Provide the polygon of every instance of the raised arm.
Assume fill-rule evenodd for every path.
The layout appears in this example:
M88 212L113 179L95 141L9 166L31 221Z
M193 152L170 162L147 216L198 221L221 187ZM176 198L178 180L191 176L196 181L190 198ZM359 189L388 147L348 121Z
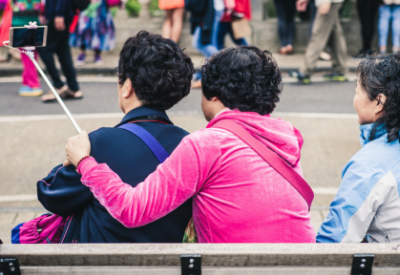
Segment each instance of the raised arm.
M92 158L88 158L82 161L78 166L78 170L82 175L82 183L90 188L94 195L113 217L125 226L130 228L142 226L152 222L168 214L186 201L200 191L203 185L207 180L211 169L217 164L220 154L220 150L216 143L214 135L208 130L202 130L185 138L168 159L164 163L159 165L155 172L149 175L146 180L135 187L126 184L105 164L99 164ZM69 155L68 148L67 144L67 153Z

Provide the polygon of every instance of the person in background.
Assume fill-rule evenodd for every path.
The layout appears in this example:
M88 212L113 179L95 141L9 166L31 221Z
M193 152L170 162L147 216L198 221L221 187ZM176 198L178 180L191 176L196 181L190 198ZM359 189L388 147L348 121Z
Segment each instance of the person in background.
M22 27L29 24L29 22L37 22L38 25L40 25L39 18L39 14L42 8L41 0L15 0L13 4L13 10L12 27ZM43 91L39 79L38 73L34 64L26 54L21 54L21 60L23 65L22 80L22 85L17 93L21 96L39 96L43 94ZM37 61L38 56L36 50L34 53L34 57Z
M45 11L45 18L47 22L48 29L47 46L36 48L53 82L53 84L60 97L64 99L82 99L83 95L78 84L75 70L69 45L69 28L74 16L74 12L72 6L72 0L46 0ZM55 64L54 58L53 54L56 54L60 63L63 72L67 80L67 85L60 79L60 73ZM42 102L51 102L56 101L55 96L50 92L41 96Z
M387 40L388 38L390 22L392 23L392 51L395 52L400 50L400 0L384 0L384 4L379 7L379 49L381 54L386 53Z
M382 2L382 0L357 0L357 9L361 27L362 47L357 56L361 55L361 56L366 54L369 55L373 54L372 45L372 41L374 36L375 30L375 21L379 8L379 6Z
M307 10L303 12L300 12L299 14L300 18L303 13L308 13L309 15L309 20L310 22L308 36L309 40L310 40L312 35L312 31L316 15L317 11L317 9L315 5L315 0L309 0L308 7L307 5ZM331 61L331 57L329 53L328 54L325 50L323 51L322 51L319 57L319 60L326 61Z
M278 19L278 30L279 38L281 43L281 47L279 53L284 55L289 54L293 52L293 40L295 33L296 26L295 25L294 19L296 12L296 0L274 0L276 10Z
M86 10L82 11L79 16L78 23L75 28L75 30L71 33L69 42L71 47L79 47L81 51L76 60L76 65L84 65L86 58L86 50L92 50L95 52L94 61L95 64L99 65L103 64L103 60L101 56L102 51L108 51L115 48L116 40L115 28L112 15L107 4L106 0L91 0L91 2Z
M193 35L192 40L192 46L200 52L201 54L207 58L218 52L217 40L218 33L220 26L220 21L224 13L225 6L224 5L224 0L186 0L185 5L186 9L191 12L191 30ZM200 88L202 84L201 79L201 74L195 74L193 83L192 84L192 88Z
M235 39L232 24L233 20L237 20L244 19L251 20L251 8L249 0L224 0L226 6L224 15L220 21L219 27L217 35L217 47L219 51L225 47L225 39L226 35L229 35L233 43L239 46L244 46L248 45L248 44L245 38L241 38Z
M342 180L338 192L331 204L328 215L319 230L316 241L320 243L358 243L362 242L377 243L400 243L400 199L399 195L400 185L400 78L400 53L388 55L369 56L362 60L357 69L357 83L353 104L358 116L361 131L360 138L362 149L355 154L344 168L342 174Z
M118 127L125 125L134 124L154 138L156 143L164 149L166 155L170 154L188 133L182 129L172 124L165 111L173 106L189 93L192 75L194 71L192 61L180 48L174 41L141 30L135 37L128 38L121 51L117 69L118 79L118 100L120 109L125 115L121 122L113 128L103 127L91 133L90 138L92 145L91 154L111 166L130 186L135 186L144 180L161 163L155 154L145 142L149 142L126 130ZM188 199L177 209L159 220L145 226L131 229L125 227L112 217L100 203L93 196L89 189L81 184L81 177L72 166L64 167L60 165L52 170L49 175L37 182L37 191L38 199L47 210L60 216L69 217L61 239L63 243L126 243L130 242L139 243L154 242L161 243L182 242L185 229L192 216L192 200Z
M10 49L6 48L7 52L4 57L1 53L1 49L4 49L3 41L9 41L9 28L11 27L12 15L13 14L12 5L13 1L11 0L2 0L4 1L0 1L0 62L9 62L13 59L17 61L21 61L21 54L18 50Z
M159 8L165 11L165 19L164 23L162 27L162 36L173 40L178 43L181 35L183 25L183 21L184 9L185 4L184 0L159 0Z
M125 226L131 228L153 223L178 207L189 198L193 198L193 220L199 243L315 243L315 233L310 222L309 205L299 191L268 163L251 147L235 134L227 130L213 127L219 121L228 120L234 123L252 135L260 142L260 146L270 147L280 157L288 163L288 168L301 175L300 156L303 139L299 131L286 121L270 117L279 99L282 78L278 66L268 51L262 51L256 47L243 46L223 49L208 59L202 69L203 92L201 105L205 118L209 123L207 127L185 137L168 159L157 167L156 171L135 187L126 184L118 175L99 159L90 157L90 143L86 131L70 139L66 147L67 157L66 166L73 164L70 169L77 169L82 176L81 180L111 215Z
M318 9L313 28L312 35L307 47L304 64L299 71L292 71L288 74L292 77L296 78L301 82L305 84L311 84L310 78L314 70L317 61L321 53L327 45L330 47L332 54L333 71L331 73L324 75L324 78L331 81L347 81L346 72L347 74L347 66L346 62L347 56L347 47L340 20L339 11L342 5L343 0L316 0L316 5ZM298 11L305 11L309 0L297 0L296 4Z

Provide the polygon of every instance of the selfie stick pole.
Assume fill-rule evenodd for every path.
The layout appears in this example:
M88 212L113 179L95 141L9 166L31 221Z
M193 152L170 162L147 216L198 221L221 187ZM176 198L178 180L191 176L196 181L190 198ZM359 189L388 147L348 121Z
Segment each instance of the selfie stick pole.
M59 95L54 88L45 74L36 61L34 57L34 48L25 48L26 51L22 52L24 53L28 56L35 66L47 84L54 95L56 99L63 109L71 122L78 133L78 135L81 131L81 130L79 126L68 109Z
M25 47L23 51L19 52L26 54L30 59L33 63L47 84L54 95L56 99L63 109L71 122L78 133L78 135L81 131L81 130L79 126L66 106L59 95L54 88L45 74L36 61L34 56L34 52L35 48L33 47ZM26 28L30 29L34 29L38 28L36 22L31 22L30 21L29 26L25 26ZM6 42L3 42L4 46L5 46L12 49L19 50L12 47L8 46L9 41L5 41Z

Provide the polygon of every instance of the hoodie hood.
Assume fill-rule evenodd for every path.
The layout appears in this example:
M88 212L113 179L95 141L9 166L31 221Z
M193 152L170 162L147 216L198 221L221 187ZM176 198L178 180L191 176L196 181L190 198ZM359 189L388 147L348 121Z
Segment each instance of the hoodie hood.
M301 154L301 150L303 143L303 139L300 132L289 123L281 119L271 118L269 114L263 116L254 112L241 112L237 110L228 110L220 113L207 125L207 129L211 127L218 121L225 119L233 120L241 125L256 138L275 152L293 166L297 165L300 159Z

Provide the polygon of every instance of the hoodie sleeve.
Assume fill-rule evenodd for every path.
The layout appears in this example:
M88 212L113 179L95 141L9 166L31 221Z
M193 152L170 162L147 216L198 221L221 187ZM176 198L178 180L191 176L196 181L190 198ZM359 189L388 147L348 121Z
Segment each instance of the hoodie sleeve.
M214 136L209 130L202 130L186 137L182 141L168 159L157 167L156 171L149 175L145 181L134 187L124 183L117 174L112 171L106 164L98 164L93 158L89 158L82 161L78 168L82 176L82 183L90 188L93 194L112 216L126 227L130 228L143 226L156 220L166 215L174 210L190 198L200 191L203 185L207 180L211 169L214 165L221 153Z
M358 161L350 161L343 171L342 181L337 194L330 206L329 212L325 220L318 231L317 239L317 243L360 243L364 238L373 220L378 209L384 202L389 193L388 188L391 184L393 176L389 173L383 176L372 169L362 158L358 158Z

